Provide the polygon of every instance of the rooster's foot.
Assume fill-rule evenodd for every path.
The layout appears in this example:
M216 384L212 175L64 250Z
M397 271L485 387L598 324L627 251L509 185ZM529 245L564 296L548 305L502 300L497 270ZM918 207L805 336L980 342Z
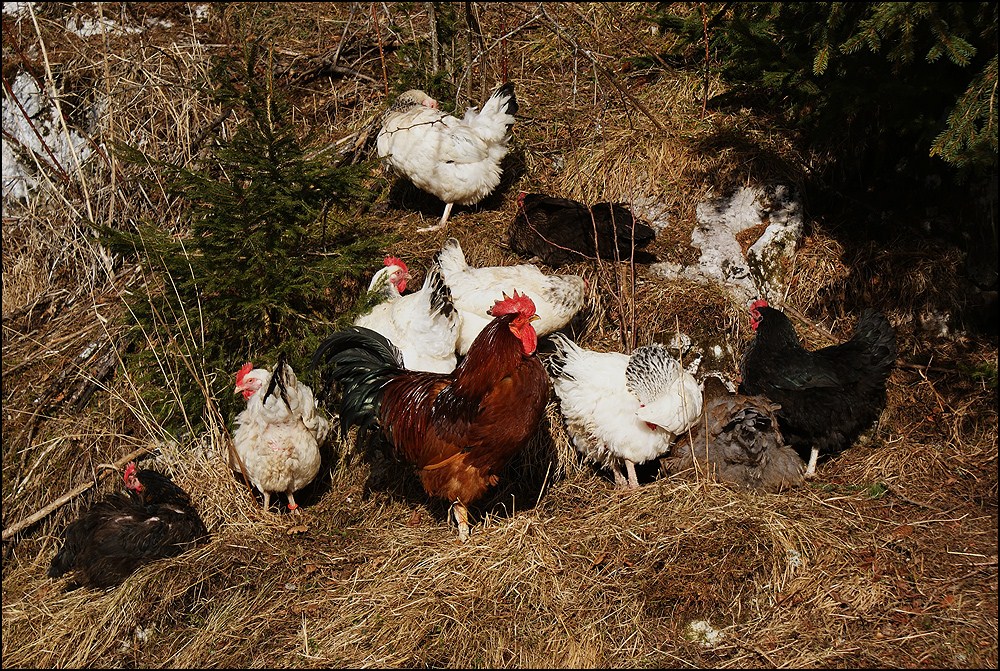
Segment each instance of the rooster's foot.
M468 509L459 501L454 501L451 512L454 516L457 523L459 540L464 543L468 541L470 532L470 528L468 522Z

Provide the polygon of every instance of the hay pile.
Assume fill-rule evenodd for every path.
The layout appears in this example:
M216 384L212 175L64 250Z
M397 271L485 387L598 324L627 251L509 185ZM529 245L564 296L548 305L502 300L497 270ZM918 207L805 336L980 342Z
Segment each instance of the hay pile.
M932 340L920 328L920 315L957 299L954 250L919 246L852 250L816 223L787 271L788 301L803 317L796 324L810 348L840 340L850 333L859 304L877 305L899 328L901 367L889 378L889 407L857 447L820 466L818 479L780 496L646 473L639 491L615 492L610 477L578 462L553 399L535 439L478 509L470 543L459 544L440 504L429 501L407 470L379 453L336 442L326 453L319 478L299 496L302 516L267 514L223 462L232 418L220 418L211 430L175 437L164 434L124 368L123 294L143 286L137 268L112 263L89 239L81 218L117 225L148 214L149 203L125 199L111 158L17 208L3 208L3 665L7 667L664 667L997 666L997 402L985 371L996 370L997 343L968 337ZM523 262L502 245L517 190L540 190L588 201L651 198L663 206L670 220L651 250L667 261L690 262L694 208L706 194L746 183L797 182L790 142L747 116L701 115L700 74L632 67L664 46L639 18L646 6L474 4L484 39L470 46L480 57L471 73L457 72L464 103L480 101L506 70L520 101L513 163L500 190L478 208L455 208L446 233L414 234L441 214L411 189L394 186L364 221L394 225L403 236L397 253L418 272L449 234L459 239L470 261L478 265ZM351 145L370 156L371 125L386 101L381 72L417 67L411 46L428 35L427 3L362 5L301 3L231 4L196 16L188 4L146 3L65 6L51 3L34 20L4 16L4 68L57 76L64 90L107 96L99 139L127 138L174 162L196 158L203 131L224 120L188 83L205 74L213 50L237 53L249 34L273 44L274 71L294 98L303 132L320 132L334 149ZM118 486L118 472L101 468L145 448L191 495L213 537L206 546L140 570L120 587L106 592L72 591L44 576L61 531L83 508ZM658 279L644 269L604 263L569 266L588 279L588 304L568 333L586 347L611 351L668 339L678 328L700 343L720 341L730 348L721 369L730 376L750 335L744 309L717 287ZM108 30L83 38L64 29L84 16L147 27L141 39ZM6 532L86 482L94 486L9 537ZM461 11L455 40L439 56L466 43ZM165 228L177 225L176 210L160 211Z

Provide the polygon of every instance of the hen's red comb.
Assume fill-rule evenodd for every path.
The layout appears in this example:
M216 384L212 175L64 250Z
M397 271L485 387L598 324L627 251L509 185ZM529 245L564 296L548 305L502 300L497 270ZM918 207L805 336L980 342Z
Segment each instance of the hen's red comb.
M488 313L495 317L508 314L518 313L527 318L533 317L536 313L535 303L525 294L519 294L515 288L512 296L507 296L505 292L502 299L495 302L494 306Z
M252 363L247 362L240 368L236 375L236 383L238 387L241 384L246 375L253 369Z
M384 260L384 266L387 267L395 265L402 269L403 273L408 273L408 268L404 261L398 257L390 256L386 256Z
M759 299L750 304L750 311L754 311L762 307L769 307L767 300L763 299Z
M124 480L127 485L134 476L137 470L135 462L129 462L124 471Z

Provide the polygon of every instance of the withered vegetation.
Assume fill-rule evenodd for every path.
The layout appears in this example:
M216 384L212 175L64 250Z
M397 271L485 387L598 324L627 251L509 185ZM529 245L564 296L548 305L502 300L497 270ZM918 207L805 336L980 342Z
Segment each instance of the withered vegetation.
M215 417L204 430L174 436L156 424L130 368L123 296L145 291L147 278L97 245L86 221L121 227L156 212L164 227L183 237L177 203L128 183L131 174L106 148L125 141L165 161L196 163L207 137L240 123L190 84L206 77L213 57L239 54L250 38L266 44L272 76L292 101L302 132L318 134L331 161L371 159L377 120L393 91L430 80L432 53L450 74L454 110L478 103L505 77L515 84L520 109L503 184L477 207L455 208L446 232L415 233L440 216L440 204L386 175L373 208L359 213L358 225L398 230L402 242L390 252L408 261L418 287L425 265L447 236L456 236L475 265L523 263L503 243L519 189L587 200L651 200L669 221L651 248L663 261L692 262L696 205L707 196L748 184L801 184L807 171L790 134L746 112L702 111L704 73L657 62L664 40L641 21L650 4L416 3L230 3L205 9L186 3L37 3L36 15L3 16L4 82L24 71L58 85L70 123L88 133L96 152L86 166L43 171L47 180L28 202L3 210L3 667L814 667L997 667L997 338L931 334L927 317L966 300L955 271L961 252L940 244L847 245L820 221L812 221L784 280L799 332L811 348L845 339L865 304L884 310L899 331L899 365L889 380L888 408L855 448L820 465L817 479L781 495L747 492L713 482L645 474L643 488L625 494L576 456L553 399L536 437L477 511L471 541L462 545L406 467L349 440L330 442L319 478L299 496L302 515L267 513L225 462L233 417ZM190 493L213 537L208 545L143 568L115 590L89 592L45 576L61 532L84 508L119 486L119 471L104 468L143 448ZM663 279L642 266L601 262L568 266L588 279L588 305L567 331L586 348L620 351L682 333L730 348L716 368L732 379L751 334L744 309L715 286ZM146 28L139 35L100 29L85 38L64 28L84 18ZM94 485L29 525L21 523L87 482ZM450 40L432 40L430 8ZM100 99L103 116L88 123L83 112ZM701 620L722 634L716 639L695 632ZM188 371L164 371L164 385Z

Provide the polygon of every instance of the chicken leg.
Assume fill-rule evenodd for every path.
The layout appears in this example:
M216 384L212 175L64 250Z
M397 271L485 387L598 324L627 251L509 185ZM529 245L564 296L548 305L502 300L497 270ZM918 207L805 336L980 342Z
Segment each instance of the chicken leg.
M450 215L453 205L454 204L450 202L446 204L442 219L435 225L418 229L417 232L428 232L440 230L444 227Z
M287 494L288 502L288 510L297 514L299 513L298 506L294 499L293 492L288 490Z
M616 465L611 468L614 475L616 488L623 489L637 489L639 486L635 469L635 465L632 461L622 458L627 476Z
M451 511L454 516L458 526L458 532L459 540L463 542L467 542L469 537L470 528L468 522L468 509L460 500L456 500L452 505Z
M811 450L809 461L803 477L810 478L816 476L816 467L818 459L818 448L814 446Z
M625 463L628 474L628 484L630 489L637 489L639 486L635 469L635 464L631 460L625 459Z

